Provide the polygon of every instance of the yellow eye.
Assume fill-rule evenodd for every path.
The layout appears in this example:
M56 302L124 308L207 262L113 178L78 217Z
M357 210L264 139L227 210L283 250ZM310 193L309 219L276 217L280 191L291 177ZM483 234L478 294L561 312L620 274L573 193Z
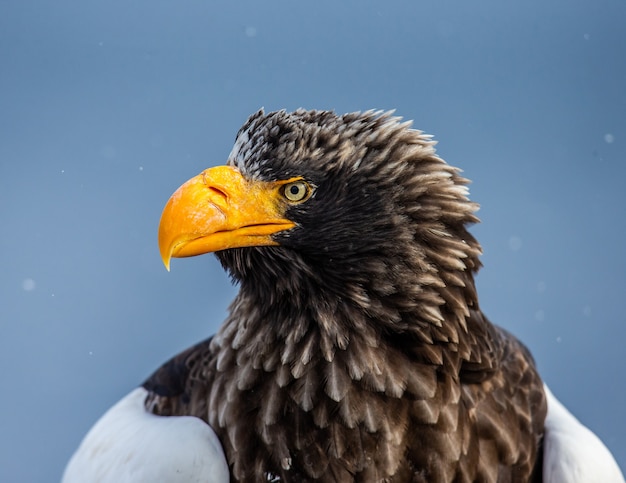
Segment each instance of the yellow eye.
M309 195L310 189L307 183L303 181L297 181L288 183L283 186L283 193L285 197L288 200L292 202L297 202L302 201Z

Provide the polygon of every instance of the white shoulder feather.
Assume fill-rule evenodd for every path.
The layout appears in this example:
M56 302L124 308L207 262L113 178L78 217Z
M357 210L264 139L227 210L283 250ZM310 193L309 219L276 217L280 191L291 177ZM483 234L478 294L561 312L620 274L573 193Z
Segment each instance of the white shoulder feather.
M596 435L583 425L560 403L544 384L545 392L547 396L548 411L545 423L543 477L544 483L624 483L624 478L617 463L608 449Z
M229 471L220 442L210 426L200 419L188 416L178 417L160 417L147 412L143 406L148 391L138 387L121 400L104 414L84 438L65 470L62 483L91 483L160 482L169 483L198 482L229 483Z

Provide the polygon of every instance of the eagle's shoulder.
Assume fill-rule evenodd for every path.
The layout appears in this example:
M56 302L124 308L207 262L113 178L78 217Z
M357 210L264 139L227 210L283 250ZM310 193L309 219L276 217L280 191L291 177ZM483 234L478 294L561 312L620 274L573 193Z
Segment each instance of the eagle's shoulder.
M191 481L229 482L229 471L220 441L211 427L198 418L185 416L175 417L159 417L146 411L144 403L149 394L145 388L139 387L132 391L107 411L89 431L67 465L62 479L62 483L82 483L88 481L127 483L142 481L165 481L173 483L183 483Z

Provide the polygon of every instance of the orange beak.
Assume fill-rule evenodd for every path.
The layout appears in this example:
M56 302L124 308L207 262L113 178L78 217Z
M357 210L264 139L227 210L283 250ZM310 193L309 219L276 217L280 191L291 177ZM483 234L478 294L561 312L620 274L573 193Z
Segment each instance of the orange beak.
M266 182L246 180L237 169L229 166L218 166L207 170L183 184L169 199L163 211L160 222L158 236L160 253L165 267L169 270L171 257L188 257L231 248L278 245L270 235L295 227L295 223L285 218L284 213L287 207L280 194L280 188L285 182Z

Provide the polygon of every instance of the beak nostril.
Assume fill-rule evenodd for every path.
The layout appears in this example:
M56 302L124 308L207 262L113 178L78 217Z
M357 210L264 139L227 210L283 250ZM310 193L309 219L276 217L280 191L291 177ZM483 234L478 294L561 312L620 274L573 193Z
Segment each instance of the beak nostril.
M207 180L207 172L210 170L205 170L202 174L202 181L211 194L215 196L216 195L220 197L226 202L229 198L226 191L215 185L215 180Z
M212 194L217 195L221 197L225 200L229 199L228 198L227 194L225 192L214 186L207 186L207 188Z

